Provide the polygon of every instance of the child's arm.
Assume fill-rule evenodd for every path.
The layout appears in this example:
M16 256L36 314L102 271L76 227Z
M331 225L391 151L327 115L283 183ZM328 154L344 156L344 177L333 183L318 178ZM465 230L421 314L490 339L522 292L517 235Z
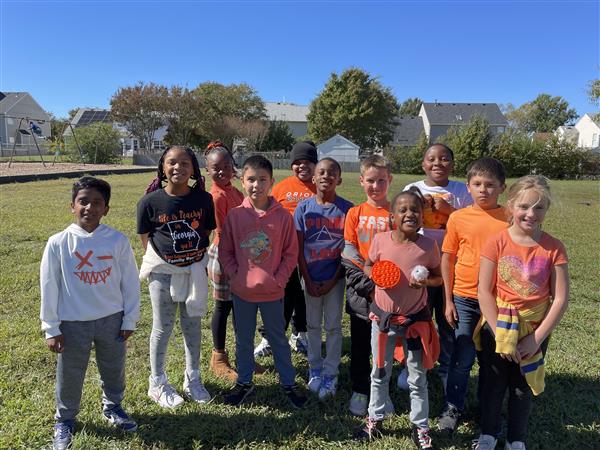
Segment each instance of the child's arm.
M321 286L313 281L308 270L307 263L304 254L304 235L303 231L297 231L298 247L298 265L303 281L304 279L305 288L309 295L316 297L321 296Z
M364 270L365 276L366 274L369 278L371 276L373 264L373 262L369 257L365 260Z
M521 340L518 344L517 349L521 359L526 359L535 354L541 345L559 323L568 306L569 290L569 284L568 265L567 263L553 266L550 283L551 283L551 292L553 300L545 317L535 331Z
M224 274L231 278L238 272L238 265L235 254L235 246L236 244L233 233L232 226L229 219L233 216L228 215L223 226L218 247L218 258Z
M123 247L118 262L121 269L121 289L123 300L123 317L120 335L123 340L127 340L136 328L136 325L140 317L140 285L137 266L133 252L128 240L124 237Z
M147 250L148 243L149 239L149 233L145 233L139 235L144 252Z
M495 336L496 330L496 326L498 311L495 292L496 285L497 263L485 257L480 257L480 266L478 288L478 298L481 312Z
M274 277L279 286L285 287L293 270L297 267L299 254L297 233L295 229L294 222L290 214L286 214L285 219L282 224L282 247L281 261Z
M456 254L443 252L441 260L441 275L443 280L445 299L444 313L446 320L451 327L455 329L458 316L454 303L453 298L454 269L456 261Z
M61 322L59 318L58 310L59 287L61 278L60 269L60 259L57 254L51 241L49 241L45 248L40 267L40 292L41 296L40 317L42 324L42 329L45 333L46 341L48 347L52 352L61 353L64 348L64 339L59 327Z

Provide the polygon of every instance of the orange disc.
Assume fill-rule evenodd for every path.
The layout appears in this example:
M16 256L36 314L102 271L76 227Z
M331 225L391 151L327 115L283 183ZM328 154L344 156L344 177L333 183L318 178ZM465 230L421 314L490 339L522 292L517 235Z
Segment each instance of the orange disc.
M381 260L374 263L371 274L372 279L376 285L384 289L391 288L397 285L400 280L400 270L392 261L386 260Z

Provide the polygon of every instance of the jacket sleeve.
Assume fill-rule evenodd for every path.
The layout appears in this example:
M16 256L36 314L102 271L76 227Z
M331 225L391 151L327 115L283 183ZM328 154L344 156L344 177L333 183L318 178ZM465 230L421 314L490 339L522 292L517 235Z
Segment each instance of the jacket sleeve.
M223 225L221 236L218 247L219 260L224 274L231 278L238 272L238 264L235 255L235 245L232 227L232 218L235 213L232 214L233 209L227 216Z
M285 287L291 274L298 264L298 257L299 251L297 238L297 234L292 217L289 213L286 212L286 218L283 224L282 237L282 251L281 262L274 276L277 283L280 287Z
M44 332L47 339L61 334L60 327L61 320L59 319L58 309L61 273L60 257L57 253L60 249L51 239L47 244L44 251L40 267L40 282L41 304L40 311L41 327Z
M140 285L137 266L133 252L128 239L124 238L123 241L121 254L118 263L120 265L121 277L121 290L123 301L124 314L121 329L124 330L136 330L136 325L140 318Z
M350 259L342 258L341 262L345 270L346 284L354 289L356 293L362 297L369 299L371 294L375 289L375 285L371 278L366 275L361 268L354 264Z

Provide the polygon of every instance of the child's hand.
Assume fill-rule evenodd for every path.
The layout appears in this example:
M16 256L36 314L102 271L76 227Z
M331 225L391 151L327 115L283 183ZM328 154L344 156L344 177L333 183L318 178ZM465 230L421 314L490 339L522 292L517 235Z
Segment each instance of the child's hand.
M435 197L433 200L433 209L445 215L450 215L453 211L453 210L452 206L448 203L441 197Z
M133 330L121 330L119 334L118 340L122 342L126 341L134 332Z
M456 327L456 323L458 320L458 315L453 301L447 301L446 303L445 301L444 311L444 315L447 322L454 330Z
M540 345L537 341L533 332L520 340L517 345L517 352L522 360L527 359L531 357L536 354L539 349Z
M64 337L62 334L46 339L46 341L47 345L50 351L57 353L62 353L64 349Z
M518 364L521 360L520 356L518 352L514 353L516 354L500 353L499 354L502 358L507 360Z
M427 285L427 279L422 280L418 280L411 276L410 279L409 283L409 287L416 289L420 289L426 287Z
M433 208L434 204L434 200L432 196L430 194L426 194L424 195L423 196L424 204L424 208Z

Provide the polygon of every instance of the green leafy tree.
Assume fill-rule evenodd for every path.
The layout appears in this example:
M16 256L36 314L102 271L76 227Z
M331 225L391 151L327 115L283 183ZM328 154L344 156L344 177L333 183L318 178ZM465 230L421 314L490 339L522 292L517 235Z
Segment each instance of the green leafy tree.
M518 177L533 173L535 171L536 161L541 148L543 146L543 142L533 140L525 133L515 129L511 128L499 136L492 146L490 156L494 157L502 161L505 166L508 176L513 177Z
M459 177L464 175L469 164L480 157L487 156L490 151L491 136L487 119L480 116L475 116L469 123L464 126L450 128L446 135L440 137L436 141L446 144L453 150L455 158L454 165L454 171Z
M414 98L409 98L403 102L400 106L399 113L398 115L402 117L418 117L420 109L423 102L420 98L416 97Z
M518 129L525 132L552 132L560 126L571 123L578 117L576 110L569 107L568 102L559 96L552 96L548 94L541 94L532 101L524 104L520 107L516 109L512 108L507 113L507 118L512 125Z
M590 82L588 86L588 96L591 103L597 106L600 106L600 79L597 79ZM595 121L600 121L600 113L596 113L593 117Z
M293 135L289 127L285 122L279 121L273 121L269 123L266 135L259 148L259 151L263 151L265 152L282 150L288 152L291 150L295 142Z
M76 128L76 137L82 151L85 162L101 164L104 163L115 163L120 161L122 149L119 132L113 128L112 124L96 122L84 127ZM66 156L68 160L75 161L80 161L79 151L74 138L71 136L65 139Z
M397 146L395 147L389 147L384 150L384 154L391 162L393 172L411 174L423 174L422 166L423 156L426 150L429 146L429 142L425 132L422 132L417 142L414 146L408 147Z
M194 90L179 86L171 86L169 90L166 106L165 118L168 123L168 129L164 139L169 145L183 145L192 146L196 143L200 125L202 121L202 104L199 94Z
M323 90L312 102L310 106L310 111L307 117L309 134L314 141L321 142L328 139L337 133L342 135L359 145L362 150L370 150L387 145L393 138L394 119L398 116L399 107L396 99L389 88L382 85L377 79L372 77L366 72L357 68L351 68L339 75L332 73Z

